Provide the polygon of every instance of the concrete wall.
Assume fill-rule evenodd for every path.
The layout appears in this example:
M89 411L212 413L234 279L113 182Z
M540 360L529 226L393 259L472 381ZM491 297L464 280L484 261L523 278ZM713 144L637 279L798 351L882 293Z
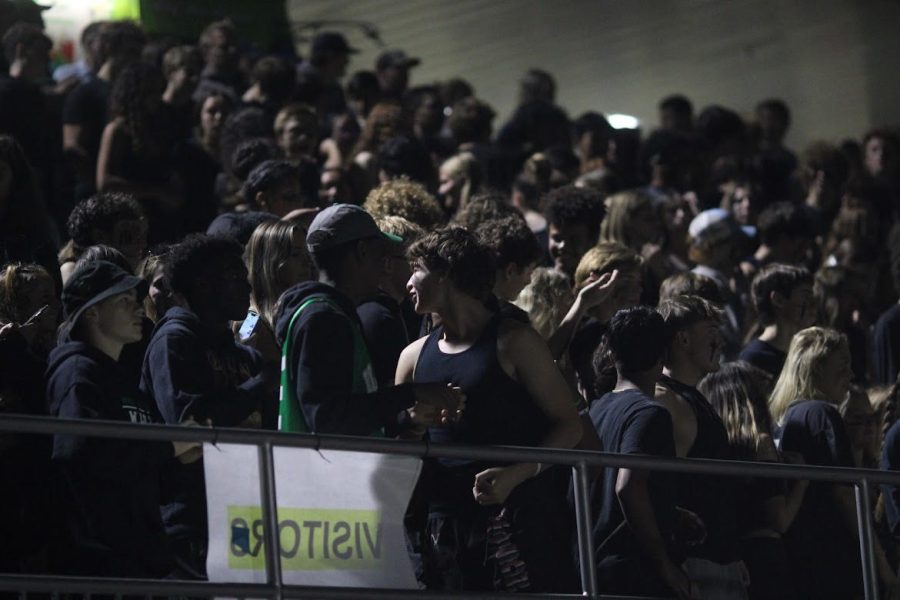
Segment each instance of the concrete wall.
M860 136L870 126L900 122L900 4L895 0L409 0L288 0L289 17L296 23L348 19L372 22L388 46L401 48L424 61L413 73L412 83L427 83L461 74L474 85L479 96L497 108L501 121L515 105L517 80L528 67L540 67L557 75L559 103L575 115L587 109L633 114L648 128L655 126L657 100L672 92L688 94L698 108L716 102L750 115L757 100L772 96L784 98L794 110L794 124L787 142L796 149L813 140ZM379 46L352 27L337 25L362 52L354 58L349 71L372 67Z

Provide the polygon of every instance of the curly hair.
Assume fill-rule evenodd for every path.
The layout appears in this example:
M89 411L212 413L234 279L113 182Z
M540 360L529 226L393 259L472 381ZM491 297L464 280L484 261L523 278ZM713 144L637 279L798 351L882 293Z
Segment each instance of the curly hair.
M509 203L505 195L495 192L486 192L475 196L453 217L453 224L475 231L483 223L490 220L510 217L521 219L524 223L524 217L521 212Z
M244 249L237 241L228 237L209 236L204 234L191 234L180 243L172 247L164 258L164 269L167 274L172 290L183 295L190 303L193 290L217 275L216 266L224 264L230 257L242 262Z
M543 256L543 250L534 234L521 217L506 217L499 219L492 219L483 223L475 230L480 242L494 253L498 269L502 269L511 263L521 268L538 263Z
M106 231L111 231L117 222L129 220L140 220L144 219L144 213L136 199L129 194L113 192L101 192L77 204L69 215L67 226L67 230L75 245L83 249L98 243L93 234L95 230Z
M586 188L581 188L571 185L567 185L556 189L547 194L544 200L545 208L545 216L550 223L557 225L573 225L582 224L587 226L590 239L595 242L599 237L601 225L606 212L601 194Z
M479 242L475 234L460 227L446 227L427 234L412 245L406 253L410 261L421 263L431 272L446 276L455 287L462 292L479 300L486 300L493 289L495 278L495 261L492 251Z
M158 115L148 107L147 98L161 96L165 88L165 80L161 71L155 66L142 62L135 62L124 69L117 78L113 86L110 97L110 113L112 117L121 117L123 121L123 128L130 138L133 151L139 154L143 153L159 134L157 119Z
M420 184L401 177L383 183L369 193L363 207L368 212L375 218L387 216L400 216L418 225L427 231L441 226L444 222L444 214L437 200Z

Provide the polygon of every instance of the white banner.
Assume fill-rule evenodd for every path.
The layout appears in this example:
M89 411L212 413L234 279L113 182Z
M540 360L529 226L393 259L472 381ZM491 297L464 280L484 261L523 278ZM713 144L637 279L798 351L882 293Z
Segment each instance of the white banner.
M275 447L274 452L282 571L285 583L299 585L411 589L417 586L405 542L403 517L421 468L421 461L415 458L364 453ZM204 454L209 528L208 577L213 582L265 583L264 525L262 520L257 446L205 443Z

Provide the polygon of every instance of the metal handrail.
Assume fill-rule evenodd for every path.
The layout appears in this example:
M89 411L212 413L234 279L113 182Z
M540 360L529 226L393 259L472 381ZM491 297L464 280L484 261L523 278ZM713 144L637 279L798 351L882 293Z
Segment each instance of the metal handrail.
M596 565L590 533L590 508L588 500L588 467L611 467L698 474L773 478L841 483L855 485L862 568L866 600L874 600L878 597L869 496L871 483L900 485L900 472L838 467L698 459L669 458L572 450L502 446L478 446L394 440L379 438L277 432L257 430L127 423L115 421L65 419L4 414L0 419L0 432L28 434L61 434L145 441L180 441L256 445L259 449L261 498L266 537L275 543L265 545L268 584L221 584L202 582L50 577L0 575L0 589L30 591L85 591L145 594L164 591L190 595L228 594L272 598L379 598L393 597L416 598L454 597L465 598L513 598L530 596L515 594L453 594L413 590L365 590L357 588L316 588L283 584L281 575L277 529L277 511L272 447L277 446L365 452L423 457L491 460L502 462L536 462L570 466L572 470L584 596L591 598L613 598L599 595L596 582ZM580 596L558 594L541 596L549 598L575 598Z

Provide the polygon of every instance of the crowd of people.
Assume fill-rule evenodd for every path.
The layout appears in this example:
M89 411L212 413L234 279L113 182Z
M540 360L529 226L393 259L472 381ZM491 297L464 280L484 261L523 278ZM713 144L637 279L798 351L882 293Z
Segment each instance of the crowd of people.
M792 114L783 100L763 99L750 116L714 104L698 112L683 94L659 103L659 126L644 132L614 129L597 110L572 118L556 101L553 75L533 68L519 81L519 105L495 132L495 112L463 77L410 87L410 70L428 68L402 50L386 50L368 71L342 33L318 32L305 58L248 52L235 25L224 19L206 27L194 45L150 35L132 21L93 22L80 35L84 61L50 75L48 38L34 22L9 23L1 36L6 70L0 79L0 412L15 414L416 439L447 443L544 447L662 456L899 469L900 452L900 140L890 129L872 129L859 140L814 143L798 154L784 145ZM692 475L609 467L591 473L592 536L602 592L680 598L853 599L863 594L855 506L850 488L830 483ZM3 480L0 568L3 572L204 579L208 539L202 450L197 444L1 434L0 464ZM536 463L427 459L406 517L409 552L427 589L579 592L571 484L567 469ZM900 489L884 486L873 505L877 575L887 597L899 596Z

